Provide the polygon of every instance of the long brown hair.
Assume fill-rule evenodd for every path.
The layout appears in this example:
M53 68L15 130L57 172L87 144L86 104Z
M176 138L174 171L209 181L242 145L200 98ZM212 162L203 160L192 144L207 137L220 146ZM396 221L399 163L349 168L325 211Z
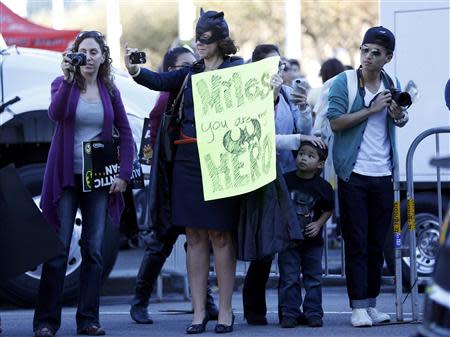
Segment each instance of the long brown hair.
M107 47L104 37L102 33L95 31L84 31L79 33L76 39L71 48L71 51L75 53L78 52L78 48L82 41L88 38L92 38L97 42L100 47L100 50L105 57L105 61L100 65L97 77L100 78L107 88L110 94L112 95L115 88L114 82L114 78L111 72L111 66L112 60L110 56L110 50L108 45ZM75 67L75 81L79 88L83 91L86 89L85 80L80 71L80 67Z

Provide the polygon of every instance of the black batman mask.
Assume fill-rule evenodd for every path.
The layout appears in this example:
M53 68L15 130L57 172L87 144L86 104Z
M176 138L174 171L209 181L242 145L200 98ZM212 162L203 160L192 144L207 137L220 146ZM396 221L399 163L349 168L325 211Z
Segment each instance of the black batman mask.
M224 13L222 12L210 11L204 12L202 8L200 11L200 17L197 23L196 28L196 40L204 44L210 44L226 38L229 36L229 31L227 23L224 18ZM203 38L202 35L206 32L210 32L212 33L211 37L207 38Z

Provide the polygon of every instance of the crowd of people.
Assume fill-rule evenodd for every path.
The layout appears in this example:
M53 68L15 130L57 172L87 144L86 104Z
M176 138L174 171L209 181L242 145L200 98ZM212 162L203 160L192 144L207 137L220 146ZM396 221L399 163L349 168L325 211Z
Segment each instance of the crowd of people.
M324 86L331 81L326 94L328 109L319 111L321 91L310 90L305 81L299 90L293 90L294 81L300 77L299 61L283 58L276 44L261 44L254 48L251 63L273 56L280 56L279 70L269 79L273 90L275 130L277 137L277 162L287 197L302 239L286 237L284 249L277 252L280 275L278 288L279 320L282 328L292 328L298 325L321 327L323 323L322 292L322 272L323 228L335 208L333 188L321 175L327 161L332 161L338 180L337 185L346 257L345 264L352 325L359 327L389 321L390 316L376 309L376 299L379 294L383 256L382 251L391 219L393 201L392 170L396 162L395 129L408 123L408 113L392 99L391 90L399 86L382 68L391 61L395 48L395 36L385 27L372 27L365 34L360 47L360 68L348 71L336 58L324 61L320 73ZM232 305L237 253L233 238L239 219L241 195L209 201L204 200L195 124L191 75L242 65L245 61L235 55L238 49L231 37L223 12L202 11L196 26L196 52L180 47L169 50L165 55L161 72L155 72L132 63L129 56L138 49L126 46L125 64L129 73L138 84L162 93L150 114L151 144L154 148L153 168L161 171L152 175L152 191L149 202L153 229L146 240L146 249L138 274L130 311L131 318L139 324L153 324L147 307L155 282L180 233L186 235L187 269L193 309L192 321L186 329L187 335L205 332L209 320L217 321L215 333L229 333L233 331L235 317ZM65 52L61 63L62 75L52 82L49 116L56 124L45 173L41 203L44 216L54 228L67 251L44 264L32 328L36 337L54 336L61 325L62 289L76 210L80 207L83 218L81 245L82 260L76 321L78 334L96 336L106 334L99 321L99 301L102 267L101 247L107 214L117 223L123 207L122 195L130 179L133 155L132 134L120 96L111 75L111 58L103 34L88 30L78 35L70 51L85 53L86 65L74 66ZM82 192L82 142L88 140L111 141L114 128L120 133L120 172L108 190ZM249 325L267 325L265 288L274 256L270 254L250 263L243 289L244 317ZM173 161L165 162L158 150L161 146L161 127L165 112L181 97L175 112L181 115L181 132ZM215 305L208 283L210 253L213 253L219 292L219 306ZM331 143L320 134L321 124L327 121L334 137ZM350 89L354 84L357 97L350 97ZM303 299L301 283L306 291ZM281 227L290 225L280 221Z

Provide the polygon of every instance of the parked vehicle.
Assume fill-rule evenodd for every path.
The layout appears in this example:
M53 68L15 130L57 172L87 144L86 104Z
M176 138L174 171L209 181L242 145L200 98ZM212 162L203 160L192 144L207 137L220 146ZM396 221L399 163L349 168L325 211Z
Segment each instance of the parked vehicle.
M0 102L2 106L0 110L0 167L14 162L23 181L37 204L39 203L44 170L51 139L54 129L54 125L47 115L47 110L50 103L50 85L53 79L62 74L60 67L61 59L60 53L35 49L7 47L0 35ZM114 69L115 82L121 93L136 144L140 143L143 121L155 103L157 94L135 83L128 74ZM0 289L3 295L16 304L27 306L34 303L40 278L41 265L24 274L3 284ZM77 295L81 256L79 244L83 220L79 211L75 223L65 281L64 300L70 303ZM145 198L143 189L125 192L126 208L122 217L121 228L137 228L137 223L142 223L144 214ZM115 262L119 245L119 231L109 224L106 231L103 249L104 268L103 279L107 278Z
M387 65L386 70L391 74L397 76L404 86L411 80L416 84L419 92L418 98L408 110L410 118L406 126L398 130L397 141L400 161L401 199L401 209L403 229L402 241L407 243L406 208L406 155L413 140L422 132L432 127L449 126L449 116L444 99L444 91L445 85L450 76L450 1L398 1L380 0L380 24L392 30L396 37L396 48L393 60ZM437 179L436 170L428 164L436 152L435 139L431 138L424 141L417 150L414 159L414 175L417 247L416 252L418 274L422 280L433 272L437 256L440 226L436 183ZM441 177L443 181L442 190L442 213L444 215L450 201L450 171L442 168ZM388 241L385 252L386 260L392 272L394 271L394 256L392 240ZM450 139L445 135L440 138L440 153L447 156L450 152ZM409 285L409 256L402 259L404 284Z

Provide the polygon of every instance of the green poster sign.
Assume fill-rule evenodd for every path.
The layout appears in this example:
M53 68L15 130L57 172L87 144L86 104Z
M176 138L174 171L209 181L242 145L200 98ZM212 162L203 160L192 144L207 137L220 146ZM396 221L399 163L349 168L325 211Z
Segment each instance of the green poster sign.
M270 78L278 71L279 57L272 57L255 63L197 74L192 77L193 92L197 139L201 168L204 196L207 201L247 193L267 184L276 178L276 162L273 90L270 84Z

